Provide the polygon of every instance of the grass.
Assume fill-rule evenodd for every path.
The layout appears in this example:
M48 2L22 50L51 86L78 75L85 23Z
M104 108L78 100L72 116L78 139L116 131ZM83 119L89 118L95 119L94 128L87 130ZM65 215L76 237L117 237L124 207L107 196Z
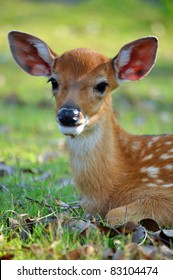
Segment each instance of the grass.
M152 71L146 79L138 83L126 83L113 94L113 103L120 123L127 130L133 133L145 133L150 134L169 133L173 132L172 94L173 57L172 52L173 39L172 35L173 29L172 23L173 7L171 1L144 1L136 0L128 1L94 0L75 2L69 4L64 1L1 0L0 35L1 40L0 51L0 162L5 162L7 166L12 166L16 169L10 174L5 174L0 171L0 220L1 237L0 242L1 256L8 256L15 259L27 259L88 258L101 259L108 248L125 247L128 243L126 237L121 237L121 243L117 238L110 238L98 230L80 235L77 230L68 230L73 220L83 220L85 216L81 208L65 210L57 205L56 198L71 205L71 203L78 200L79 195L72 183L65 182L72 177L64 138L58 131L53 110L54 102L50 92L50 87L43 78L30 77L21 71L14 62L9 51L7 40L7 33L11 30L19 30L36 35L44 40L58 53L77 47L86 47L96 49L111 57L115 56L122 45L136 38L153 34L159 38L160 44L157 63ZM26 218L37 220L48 215L48 223L39 223L24 235L22 223L27 223ZM59 224L49 220L49 214L58 219ZM90 245L90 253L83 252ZM14 219L18 222L17 227L14 226Z

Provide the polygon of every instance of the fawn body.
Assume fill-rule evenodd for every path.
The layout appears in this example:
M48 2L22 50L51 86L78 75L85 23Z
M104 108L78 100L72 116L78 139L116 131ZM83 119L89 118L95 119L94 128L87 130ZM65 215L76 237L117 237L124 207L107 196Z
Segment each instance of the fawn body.
M150 136L129 134L120 127L114 115L112 108L111 92L122 82L126 80L139 80L147 74L154 64L157 50L157 39L153 37L147 37L132 42L124 46L120 51L117 56L111 59L95 51L86 49L76 49L65 53L61 56L57 56L43 41L34 36L16 31L12 31L9 35L9 43L14 59L28 74L39 76L47 76L52 84L53 93L56 101L56 117L60 131L67 136L67 141L69 145L72 169L75 181L79 187L82 198L81 203L87 213L94 214L98 213L105 217L110 224L122 223L126 220L147 218L148 217L157 219L163 225L173 225L173 135L166 135Z

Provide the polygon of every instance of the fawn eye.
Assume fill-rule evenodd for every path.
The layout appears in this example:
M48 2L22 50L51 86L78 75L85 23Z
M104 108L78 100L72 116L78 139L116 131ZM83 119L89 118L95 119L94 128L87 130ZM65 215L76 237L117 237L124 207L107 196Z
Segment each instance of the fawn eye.
M96 91L102 94L105 92L107 85L108 87L108 82L104 81L99 83L98 83L94 88Z
M58 90L59 86L59 85L56 79L55 78L51 78L47 81L50 82L51 82L52 86L52 90Z

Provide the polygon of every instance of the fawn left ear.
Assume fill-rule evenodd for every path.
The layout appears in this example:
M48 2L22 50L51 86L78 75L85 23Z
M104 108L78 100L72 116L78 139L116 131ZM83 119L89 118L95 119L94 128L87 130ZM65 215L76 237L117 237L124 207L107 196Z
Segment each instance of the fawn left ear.
M55 53L51 50L45 42L34 36L26 33L15 31L11 31L8 35L8 37L10 49L14 59L21 68L28 73L32 75L39 76L50 76L51 74L55 59L57 57Z
M157 51L158 43L158 41L156 37L145 37L147 38L142 38L129 43L122 47L118 54L113 60L113 64L116 76L116 79L118 83L119 84L124 81L130 80L132 81L139 80L143 78L147 75L154 65L155 63Z

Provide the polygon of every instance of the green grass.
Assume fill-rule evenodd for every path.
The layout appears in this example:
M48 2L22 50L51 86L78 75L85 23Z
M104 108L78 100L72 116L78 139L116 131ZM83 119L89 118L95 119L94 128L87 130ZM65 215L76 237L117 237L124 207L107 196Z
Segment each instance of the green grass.
M94 0L75 2L71 5L62 1L0 0L1 11L0 26L0 161L15 167L13 175L0 175L0 187L1 191L0 198L0 227L3 241L0 241L1 257L10 252L13 259L45 259L70 258L69 252L83 248L89 244L94 246L94 254L81 254L79 258L103 258L104 252L110 247L116 248L117 240L108 238L99 231L91 232L88 237L78 235L68 229L69 223L64 217L59 225L54 226L46 232L45 225L36 223L32 233L28 233L27 238L22 238L20 233L22 221L18 229L11 228L9 217L19 220L21 215L26 214L31 218L36 219L51 214L59 217L57 213L63 211L57 207L55 198L59 198L67 203L78 200L79 196L73 184L62 186L62 180L72 178L67 151L63 136L58 132L54 112L54 102L50 90L50 84L46 84L46 79L29 76L20 70L13 61L8 46L7 35L10 30L18 30L34 34L47 42L51 48L60 54L64 51L78 47L86 47L96 49L113 58L124 43L140 37L154 35L159 38L160 43L157 63L147 78L137 83L126 83L112 95L115 110L120 123L127 130L133 133L159 134L173 131L173 120L172 107L173 97L172 92L173 58L172 50L173 42L173 27L172 23L173 13L173 5L171 1L152 1L134 0L130 1ZM81 209L64 211L70 220L83 219L85 215ZM46 179L34 182L33 179L42 175L50 171L50 176ZM36 174L21 171L25 168L36 170ZM121 237L121 246L123 249L126 243Z

